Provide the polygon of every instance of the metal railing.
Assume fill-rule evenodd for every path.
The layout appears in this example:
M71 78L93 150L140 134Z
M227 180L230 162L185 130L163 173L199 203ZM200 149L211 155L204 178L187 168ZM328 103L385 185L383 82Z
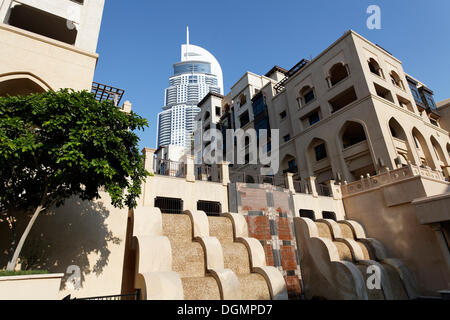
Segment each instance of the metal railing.
M169 176L173 177L184 178L186 177L186 173L185 164L181 162L171 161L172 160L159 159L155 159L155 174L165 176Z
M221 203L219 202L207 201L199 200L197 203L197 210L203 211L205 212L207 216L219 216L222 212L221 207Z
M270 184L277 187L288 188L285 178L281 176L264 176L257 173L254 173L239 171L230 170L229 175L230 173L230 181L233 183L240 183L263 184Z
M319 196L331 197L331 191L329 186L321 184L317 184L317 192Z
M215 182L220 182L222 181L220 168L216 166L212 166L204 164L200 164L202 165L195 165L194 169L194 173L196 180Z
M141 291L139 288L136 292L128 294L115 295L103 296L94 297L82 298L71 298L71 295L66 296L63 300L69 300L96 301L106 301L110 300L115 301L125 300L132 301L137 300L141 300Z
M160 209L162 213L169 214L182 214L183 212L183 200L181 199L175 198L161 197L157 197L155 198L154 207L155 207Z
M296 193L311 194L311 191L309 186L306 182L302 181L293 181L294 189Z

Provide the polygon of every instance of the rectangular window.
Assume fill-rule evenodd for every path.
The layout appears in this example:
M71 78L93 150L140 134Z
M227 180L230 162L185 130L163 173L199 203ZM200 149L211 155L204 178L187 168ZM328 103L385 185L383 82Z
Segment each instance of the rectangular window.
M62 42L66 43L70 45L74 45L76 41L78 31L77 28L68 28L75 25L69 25L67 20L63 18L45 11L23 4L19 5L10 8L9 19L7 23L12 26L28 31Z
M241 127L243 127L249 123L250 122L249 118L249 114L248 111L245 111L239 118Z
M410 88L412 94L416 102L423 104L423 102L421 98L420 94L417 87L413 83L409 82L408 83L408 84Z
M333 113L345 107L358 99L355 91L353 87L352 87L348 89L339 94L330 100L329 103L332 108Z
M426 100L428 107L435 110L437 109L436 104L435 104L433 96L427 92L424 92L424 96Z
M160 209L162 213L171 214L182 214L183 212L183 201L182 199L172 198L160 197L156 197L154 206Z
M438 126L438 123L435 119L431 118L430 119L431 124L435 125L433 126Z
M308 117L309 123L311 126L320 121L320 117L318 112L317 111L313 113Z
M375 89L378 96L393 103L394 103L394 101L391 92L387 89L375 83L374 82Z
M283 137L284 142L287 142L291 140L289 139L291 139L289 134Z
M319 161L324 159L327 158L327 154L325 144L320 144L314 148L315 152L316 161Z
M216 107L215 110L216 116L220 116L221 114L221 108L220 107Z
M280 117L282 121L283 120L287 117L287 115L286 111L284 111L280 113Z
M414 112L414 110L410 101L398 95L397 94L397 98L401 107L408 110L412 112Z
M311 90L304 95L304 99L305 105L314 100L315 99L314 90Z
M221 207L221 203L219 202L205 201L201 200L197 202L197 210L203 211L205 212L207 216L220 216L220 215L222 212Z

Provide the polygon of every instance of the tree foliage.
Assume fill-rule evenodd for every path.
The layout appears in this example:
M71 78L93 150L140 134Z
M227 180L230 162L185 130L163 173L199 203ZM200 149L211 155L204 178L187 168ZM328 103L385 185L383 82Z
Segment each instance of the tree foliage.
M134 207L141 192L141 185L147 174L143 164L143 157L140 153L137 146L139 139L134 131L144 129L148 124L146 120L132 112L128 113L123 112L110 101L99 103L90 92L82 91L63 90L56 92L47 92L28 96L0 97L0 212L4 214L19 210L25 211L39 207L49 208L55 205L60 206L71 196L78 196L85 201L99 198L99 190L102 186L110 194L114 207Z

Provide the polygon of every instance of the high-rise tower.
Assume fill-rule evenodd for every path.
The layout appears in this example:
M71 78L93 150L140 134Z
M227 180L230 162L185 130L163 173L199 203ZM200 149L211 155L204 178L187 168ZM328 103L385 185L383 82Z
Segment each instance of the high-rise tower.
M174 74L169 80L170 85L165 91L165 100L163 111L158 114L158 147L172 145L190 147L194 125L194 121L195 117L200 110L196 105L210 92L223 94L223 79L222 70L216 58L208 51L198 46L189 43L189 29L187 29L187 43L181 46L181 61L174 64Z

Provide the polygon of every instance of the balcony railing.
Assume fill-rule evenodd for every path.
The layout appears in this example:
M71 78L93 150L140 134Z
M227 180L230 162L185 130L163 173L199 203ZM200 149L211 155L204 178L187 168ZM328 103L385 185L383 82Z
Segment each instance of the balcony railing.
M331 191L329 187L329 186L321 184L317 184L317 192L319 196L331 197Z
M230 170L230 181L234 183L240 183L263 184L270 184L274 186L285 188L287 189L286 181L284 177L276 176L267 176L261 175L256 172L246 172L240 171Z
M177 162L169 160L161 159L155 159L155 174L164 176L168 176L180 178L185 178L186 176L185 164L181 162Z
M438 181L445 182L445 176L440 172L427 167L421 167L411 164L410 165L394 170L389 170L383 173L373 176L362 177L362 179L351 183L344 183L341 188L343 197L377 188L389 184L413 178L418 176L427 178Z
M220 167L203 164L201 165L195 165L194 169L194 173L196 180L215 182L220 182L222 181L221 176L221 172Z
M296 193L311 194L311 190L309 184L303 181L293 181L294 189Z

